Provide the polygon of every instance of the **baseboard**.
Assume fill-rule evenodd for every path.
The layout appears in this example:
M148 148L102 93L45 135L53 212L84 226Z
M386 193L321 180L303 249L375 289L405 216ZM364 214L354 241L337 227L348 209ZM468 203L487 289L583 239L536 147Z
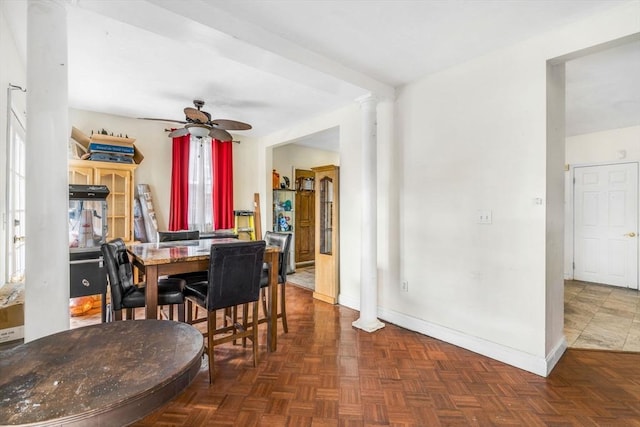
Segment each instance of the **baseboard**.
M563 335L559 341L552 349L549 354L547 354L546 360L547 372L545 376L549 375L564 353L568 347L568 344L564 335Z
M567 342L563 336L545 358L540 357L473 336L397 312L378 307L378 319L446 342L507 364L543 377L549 374L567 348ZM359 311L359 301L340 294L338 300L339 304Z
M360 307L360 303L359 299L357 299L345 296L343 294L339 294L338 297L338 303L339 305L347 307L357 311L359 311Z

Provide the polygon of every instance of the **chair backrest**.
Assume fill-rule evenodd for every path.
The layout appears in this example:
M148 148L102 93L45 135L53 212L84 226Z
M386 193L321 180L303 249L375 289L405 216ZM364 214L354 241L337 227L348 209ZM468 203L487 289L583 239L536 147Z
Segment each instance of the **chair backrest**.
M260 282L265 249L265 241L240 241L233 243L215 244L211 246L209 266L209 276L206 307L209 311L259 300L260 291Z
M125 244L121 237L101 245L101 250L107 271L110 287L113 310L122 310L122 298L130 292L134 288L133 277L133 272Z
M177 241L186 240L199 240L200 236L199 230L183 230L179 231L158 231L158 238L159 242Z
M278 246L280 249L278 271L278 279L279 283L285 283L287 275L289 260L292 233L283 233L268 231L265 234L265 241L267 245L274 246Z

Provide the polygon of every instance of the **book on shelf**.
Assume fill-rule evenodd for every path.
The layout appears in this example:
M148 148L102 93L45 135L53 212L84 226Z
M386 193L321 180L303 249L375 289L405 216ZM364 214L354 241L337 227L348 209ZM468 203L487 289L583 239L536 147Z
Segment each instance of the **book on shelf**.
M91 142L89 145L89 152L114 153L122 154L130 156L134 155L135 150L133 146L124 146L108 144L99 143Z

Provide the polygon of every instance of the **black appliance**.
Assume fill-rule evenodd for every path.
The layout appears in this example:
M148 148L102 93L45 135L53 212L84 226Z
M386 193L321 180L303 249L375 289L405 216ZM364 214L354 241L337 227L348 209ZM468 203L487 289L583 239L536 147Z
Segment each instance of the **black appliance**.
M107 232L107 197L110 193L106 185L79 185L71 184L69 188L69 209L68 213L69 229L70 275L70 297L74 298L100 294L102 298L102 322L106 321L106 307L107 279L100 247L106 240Z

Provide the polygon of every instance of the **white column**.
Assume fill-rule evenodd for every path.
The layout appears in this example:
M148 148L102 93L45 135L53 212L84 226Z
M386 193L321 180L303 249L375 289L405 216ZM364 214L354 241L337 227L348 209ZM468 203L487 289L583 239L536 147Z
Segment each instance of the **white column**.
M67 146L70 133L68 114L67 20L64 0L29 0L27 7L27 117L26 140L26 208L25 313L25 343L69 328L69 297L68 206Z
M360 299L360 318L352 323L353 326L368 332L373 332L386 326L377 319L377 197L377 100L371 94L359 99L362 113L362 210L361 217L362 221L361 236L361 276Z

